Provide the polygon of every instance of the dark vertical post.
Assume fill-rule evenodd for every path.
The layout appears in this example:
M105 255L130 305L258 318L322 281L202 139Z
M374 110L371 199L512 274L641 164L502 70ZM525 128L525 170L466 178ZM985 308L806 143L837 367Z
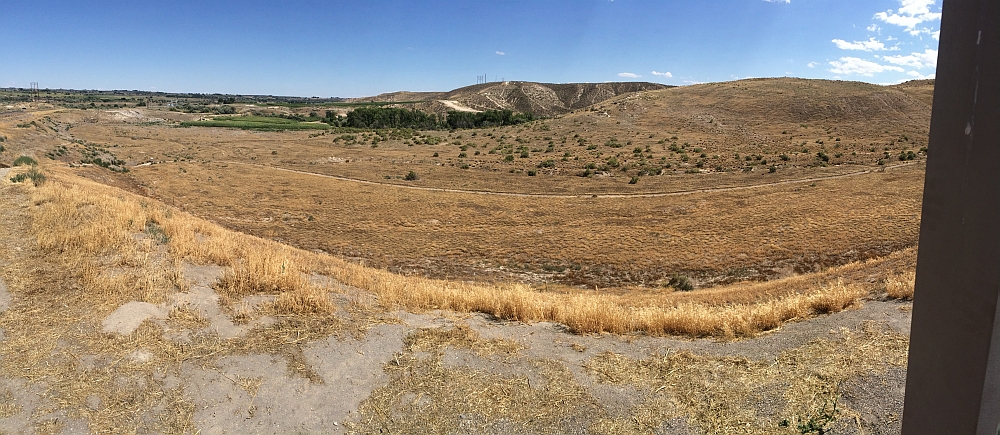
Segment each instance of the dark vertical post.
M902 434L963 434L996 435L1000 421L1000 327L998 316L998 292L1000 288L1000 0L944 0L924 195Z

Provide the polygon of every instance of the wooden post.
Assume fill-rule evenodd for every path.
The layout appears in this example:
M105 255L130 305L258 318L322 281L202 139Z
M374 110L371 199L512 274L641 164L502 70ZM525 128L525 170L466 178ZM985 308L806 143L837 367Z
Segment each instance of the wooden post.
M1000 422L1000 328L998 313L1000 289L1000 0L944 0L924 195L902 430L903 435L934 434L962 434L997 435Z

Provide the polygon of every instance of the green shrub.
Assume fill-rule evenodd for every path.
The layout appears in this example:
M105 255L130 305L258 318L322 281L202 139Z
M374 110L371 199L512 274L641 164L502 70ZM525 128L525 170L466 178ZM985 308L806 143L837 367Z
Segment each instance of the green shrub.
M30 165L32 166L37 165L37 161L30 157L22 155L13 161L13 166Z
M633 176L630 180L628 184L637 184L639 180L639 177L637 176Z
M46 181L46 177L39 171L33 167L27 172L18 174L10 179L14 183L20 183L26 180L30 179L35 187L40 186Z
M538 173L534 170L528 170L527 173L528 176L536 176L537 174Z
M407 175L404 178L404 180L409 181L414 181L419 179L419 176L413 171L409 171Z
M162 244L166 244L169 242L170 238L163 230L156 221L147 221L146 228L145 232L152 238Z

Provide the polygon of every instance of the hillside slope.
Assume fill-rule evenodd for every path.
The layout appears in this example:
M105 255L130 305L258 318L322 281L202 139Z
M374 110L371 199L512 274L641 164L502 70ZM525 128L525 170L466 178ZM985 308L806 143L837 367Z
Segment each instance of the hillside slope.
M526 112L541 116L552 116L588 107L614 97L635 92L668 88L660 84L644 82L588 83L555 84L515 81L480 84L465 87L446 92L396 92L351 100L356 102L413 101L423 101L415 107L429 111L442 113L455 108L442 101L451 101L476 110L487 110L506 109L518 112Z
M754 79L671 88L615 97L599 103L587 110L569 114L550 122L553 132L578 131L583 125L610 138L632 137L638 142L646 135L675 135L694 146L722 154L736 151L767 155L809 149L812 155L821 150L830 154L855 152L858 157L872 154L884 156L883 152L890 152L893 158L902 148L915 150L926 145L931 110L929 101L934 83L912 83L896 86L883 86L858 82L776 78L772 79ZM606 139L596 138L598 143Z

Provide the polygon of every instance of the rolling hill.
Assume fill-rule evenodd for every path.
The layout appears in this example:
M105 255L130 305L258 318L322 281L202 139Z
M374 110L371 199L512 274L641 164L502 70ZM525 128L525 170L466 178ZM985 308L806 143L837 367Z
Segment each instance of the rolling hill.
M419 101L416 107L423 110L442 113L451 110L462 109L476 111L502 109L531 113L540 116L553 116L584 108L621 95L636 92L669 88L664 85L645 82L585 83L558 84L515 81L480 84L465 87L446 92L396 92L350 100L357 102L384 102L388 101L403 102Z

